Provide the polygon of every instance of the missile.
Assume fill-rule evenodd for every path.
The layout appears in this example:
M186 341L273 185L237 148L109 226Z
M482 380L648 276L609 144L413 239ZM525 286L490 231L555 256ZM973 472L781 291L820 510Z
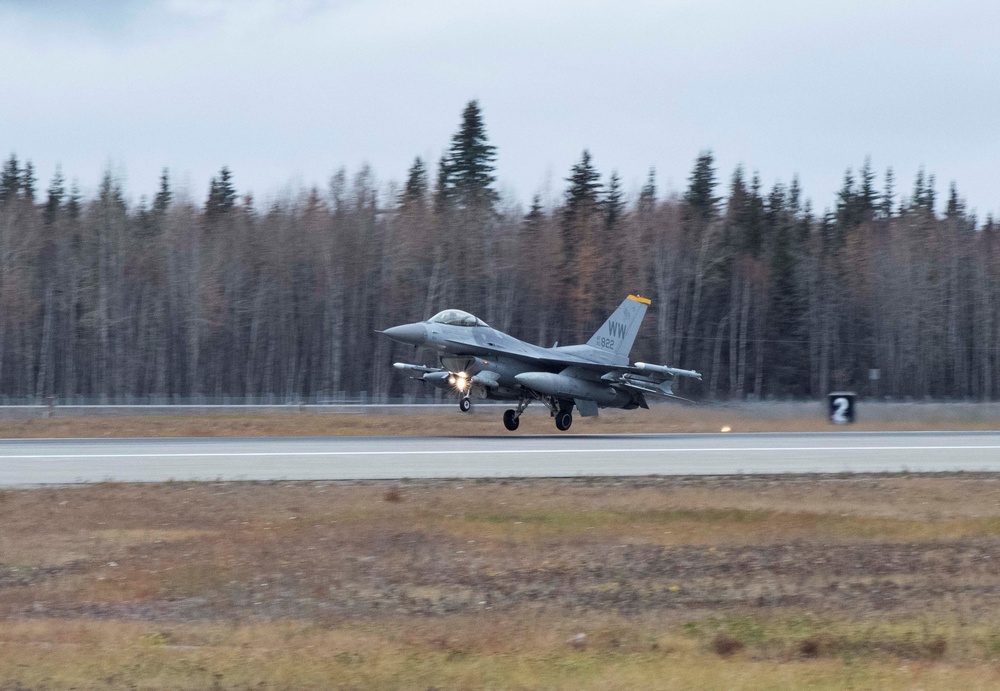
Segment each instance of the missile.
M393 367L400 370L413 371L427 373L438 371L437 369L424 366L399 362L393 363Z
M659 373L674 376L678 376L694 378L699 380L703 379L701 373L695 371L680 369L659 365L637 362L634 367L641 371L646 371Z

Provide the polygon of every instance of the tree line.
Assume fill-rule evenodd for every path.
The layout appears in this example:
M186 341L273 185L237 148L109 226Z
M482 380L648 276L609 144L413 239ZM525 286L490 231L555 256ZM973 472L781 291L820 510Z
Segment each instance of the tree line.
M978 224L953 186L939 205L933 177L919 172L909 193L897 193L891 168L879 182L869 163L847 172L833 208L815 213L795 180L765 189L758 176L740 167L721 182L711 152L698 156L683 193L661 195L653 171L635 199L626 196L617 172L603 177L587 150L568 173L562 199L547 207L537 195L526 208L496 193L496 149L489 142L480 106L473 100L463 111L458 129L436 168L417 157L401 185L381 184L367 166L353 173L337 170L325 189L314 188L261 206L236 190L233 172L222 167L203 202L177 194L165 169L155 196L130 205L118 180L106 172L94 197L84 199L59 171L42 193L32 165L11 155L0 169L0 396L115 399L131 396L270 396L287 400L425 393L389 367L393 359L427 358L376 335L375 329L428 317L447 306L464 309L519 338L541 344L583 342L628 292L640 293L653 301L632 357L702 371L704 382L688 385L684 394L707 399L817 397L836 387L882 396L993 399L1000 391L1000 230L991 218Z

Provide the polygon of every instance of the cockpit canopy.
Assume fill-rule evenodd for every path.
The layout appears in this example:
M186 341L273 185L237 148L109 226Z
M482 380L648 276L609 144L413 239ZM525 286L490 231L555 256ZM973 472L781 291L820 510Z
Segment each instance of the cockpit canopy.
M441 312L430 318L427 322L445 324L455 326L476 326L485 327L489 325L471 314L461 310L449 309Z

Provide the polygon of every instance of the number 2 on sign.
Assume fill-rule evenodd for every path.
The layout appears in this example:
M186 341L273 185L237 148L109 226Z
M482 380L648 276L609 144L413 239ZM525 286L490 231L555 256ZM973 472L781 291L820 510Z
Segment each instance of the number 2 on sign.
M832 417L833 422L837 424L846 424L848 421L846 414L849 408L849 400L844 397L838 397L833 400L834 411Z

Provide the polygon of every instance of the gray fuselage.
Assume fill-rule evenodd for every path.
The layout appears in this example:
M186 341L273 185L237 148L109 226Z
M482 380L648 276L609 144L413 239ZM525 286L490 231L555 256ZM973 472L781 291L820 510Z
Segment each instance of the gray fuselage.
M395 340L427 348L437 352L442 365L451 372L468 374L472 385L470 393L478 397L503 400L517 400L523 398L527 389L557 398L592 400L602 407L635 407L635 397L602 381L600 372L576 365L628 365L628 358L590 345L580 345L546 348L525 342L484 324L465 326L425 321L393 327L384 333Z

